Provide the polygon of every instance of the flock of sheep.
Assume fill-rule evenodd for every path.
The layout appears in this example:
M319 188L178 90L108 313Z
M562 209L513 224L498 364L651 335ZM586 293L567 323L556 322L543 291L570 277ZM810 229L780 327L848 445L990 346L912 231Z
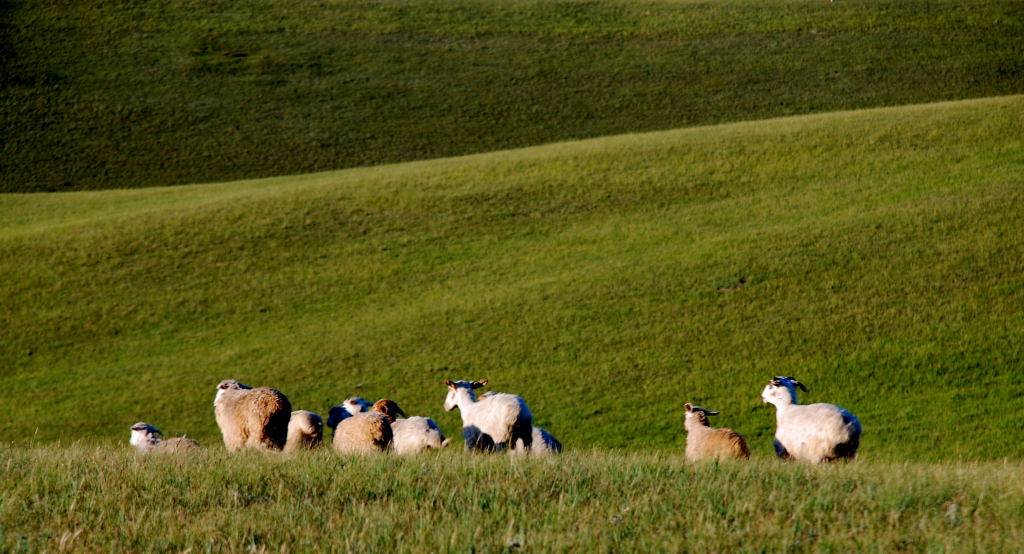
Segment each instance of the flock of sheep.
M274 388L253 388L234 380L219 382L214 403L216 419L228 451L252 448L292 451L315 448L322 444L324 423L320 415L307 411L294 411L286 396ZM807 389L793 377L774 377L760 394L764 402L775 405L777 427L774 444L778 456L816 463L855 458L862 428L857 418L841 407L825 403L798 405L796 388ZM477 398L475 390L485 386L487 381L447 381L446 412L459 408L463 424L463 438L467 450L483 452L507 451L540 455L562 452L562 445L548 431L533 426L532 414L525 401L518 395L488 392ZM372 404L360 398L349 398L339 406L330 407L327 426L333 430L332 446L340 454L390 452L401 455L446 447L450 442L431 418L416 416L408 418L394 401L384 398ZM708 417L719 413L686 403L685 407L686 458L697 460L749 457L749 449L742 436L730 429L709 427ZM183 437L163 440L159 430L143 421L132 426L130 443L142 452L177 451L199 449L199 442Z

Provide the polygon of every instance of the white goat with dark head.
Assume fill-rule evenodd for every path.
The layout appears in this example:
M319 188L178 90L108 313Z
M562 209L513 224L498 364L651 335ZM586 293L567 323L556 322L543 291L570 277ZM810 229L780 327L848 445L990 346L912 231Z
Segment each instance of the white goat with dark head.
M861 424L855 416L843 408L832 404L820 403L805 405L798 405L796 386L807 392L806 387L794 378L778 376L769 381L761 394L763 401L776 407L777 428L774 443L777 454L783 458L791 458L815 463L838 460L852 460L856 455L861 434Z
M477 451L500 451L520 444L529 452L533 439L532 415L526 403L520 396L504 393L491 393L477 401L474 390L485 386L488 381L457 381L445 380L448 391L444 404L445 411L450 411L459 407L463 424L463 436L467 449Z

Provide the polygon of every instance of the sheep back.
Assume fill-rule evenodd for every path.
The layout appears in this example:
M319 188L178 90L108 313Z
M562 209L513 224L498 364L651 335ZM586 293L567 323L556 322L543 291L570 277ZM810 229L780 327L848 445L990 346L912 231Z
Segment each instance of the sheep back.
M490 442L496 447L503 445L516 445L521 440L523 445L527 448L531 446L533 436L532 415L524 400L517 395L505 393L492 393L484 396L478 401L472 423L480 432L488 437Z
M437 424L432 419L419 416L414 416L406 419L397 419L391 423L393 435L393 444L395 453L400 455L417 453L431 448L438 449L446 447L449 443Z
M323 434L323 420L318 414L302 410L292 412L288 426L287 440L284 448L284 452L293 452L302 449L312 449L322 444Z
M777 453L780 457L809 461L813 463L855 458L861 433L861 426L859 420L844 408L831 404L820 403L805 405L792 405L780 414L774 442Z
M688 431L685 454L688 460L695 461L719 459L747 459L750 455L749 449L743 437L731 429L725 428L715 428L699 426Z
M387 417L383 414L375 412L359 412L339 422L334 433L332 444L336 451L343 454L357 454L383 452L393 443L393 432Z
M152 445L150 449L154 452L168 453L175 452L182 452L195 451L200 449L200 444L195 440L184 437L177 437L160 441Z
M215 413L217 422L221 429L225 445L229 451L236 451L244 447L271 449L282 449L287 442L288 426L292 411L290 403L283 393L271 388L224 390L215 402Z

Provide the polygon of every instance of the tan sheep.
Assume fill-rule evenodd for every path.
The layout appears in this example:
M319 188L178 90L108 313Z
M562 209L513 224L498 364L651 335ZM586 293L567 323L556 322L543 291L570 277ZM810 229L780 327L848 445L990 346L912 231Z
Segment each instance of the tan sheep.
M184 437L179 437L168 439L162 439L162 432L158 429L145 422L138 422L131 427L131 432L130 444L136 448L140 453L159 452L177 452L198 450L200 446L197 441Z
M343 454L359 454L385 452L391 446L393 439L393 432L387 416L377 412L358 412L338 422L334 432L332 443L335 450Z
M284 452L293 452L302 449L313 449L322 444L323 436L323 420L318 414L302 410L292 412L288 426L287 440L284 448Z
M292 408L289 401L280 391L270 388L253 388L234 380L224 380L217 386L217 393L214 403L216 420L221 430L226 448L233 453L244 447L279 450L285 447Z
M684 407L686 411L684 425L687 432L686 451L687 460L693 461L734 458L739 459L749 459L749 449L743 437L731 429L725 428L710 428L707 417L711 415L719 415L718 411L711 411L686 403Z

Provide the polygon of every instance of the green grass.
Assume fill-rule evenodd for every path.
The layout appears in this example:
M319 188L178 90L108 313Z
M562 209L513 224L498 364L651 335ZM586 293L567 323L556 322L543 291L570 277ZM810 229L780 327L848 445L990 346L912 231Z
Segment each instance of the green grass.
M76 443L34 449L0 448L0 490L0 549L10 552L67 551L233 551L510 552L514 551L677 552L711 551L1008 552L1024 549L1024 470L1019 463L923 464L864 462L821 468L762 459L741 463L689 465L678 455L575 451L553 459L527 460L498 456L469 456L455 450L405 459L362 458L345 460L327 451L292 457L251 452L233 456L213 449L194 457L147 457Z
M891 2L798 0L650 1L414 0L295 2L287 0L11 1L1 4L0 58L4 77L0 97L0 191L36 191L142 187L281 175L482 152L581 138L800 114L1024 93L1024 66L1019 38L1024 34L1022 3L1010 0L960 2L928 0Z
M466 157L264 180L143 190L0 196L0 368L0 385L14 401L0 403L0 436L20 444L45 444L72 434L85 440L126 442L128 425L143 419L171 434L187 433L209 446L219 442L211 407L215 383L225 378L278 387L298 408L321 412L351 395L394 398L408 413L433 416L450 435L458 435L459 415L441 411L445 378L489 378L495 390L523 394L540 424L573 449L620 447L677 451L683 442L681 404L688 401L724 412L718 423L746 434L756 456L769 456L775 415L757 396L770 376L793 374L811 387L804 401L840 403L861 417L864 425L863 460L894 461L989 460L1024 456L1019 435L1024 297L1024 236L1021 232L1024 97L1005 98L789 118L566 143Z

